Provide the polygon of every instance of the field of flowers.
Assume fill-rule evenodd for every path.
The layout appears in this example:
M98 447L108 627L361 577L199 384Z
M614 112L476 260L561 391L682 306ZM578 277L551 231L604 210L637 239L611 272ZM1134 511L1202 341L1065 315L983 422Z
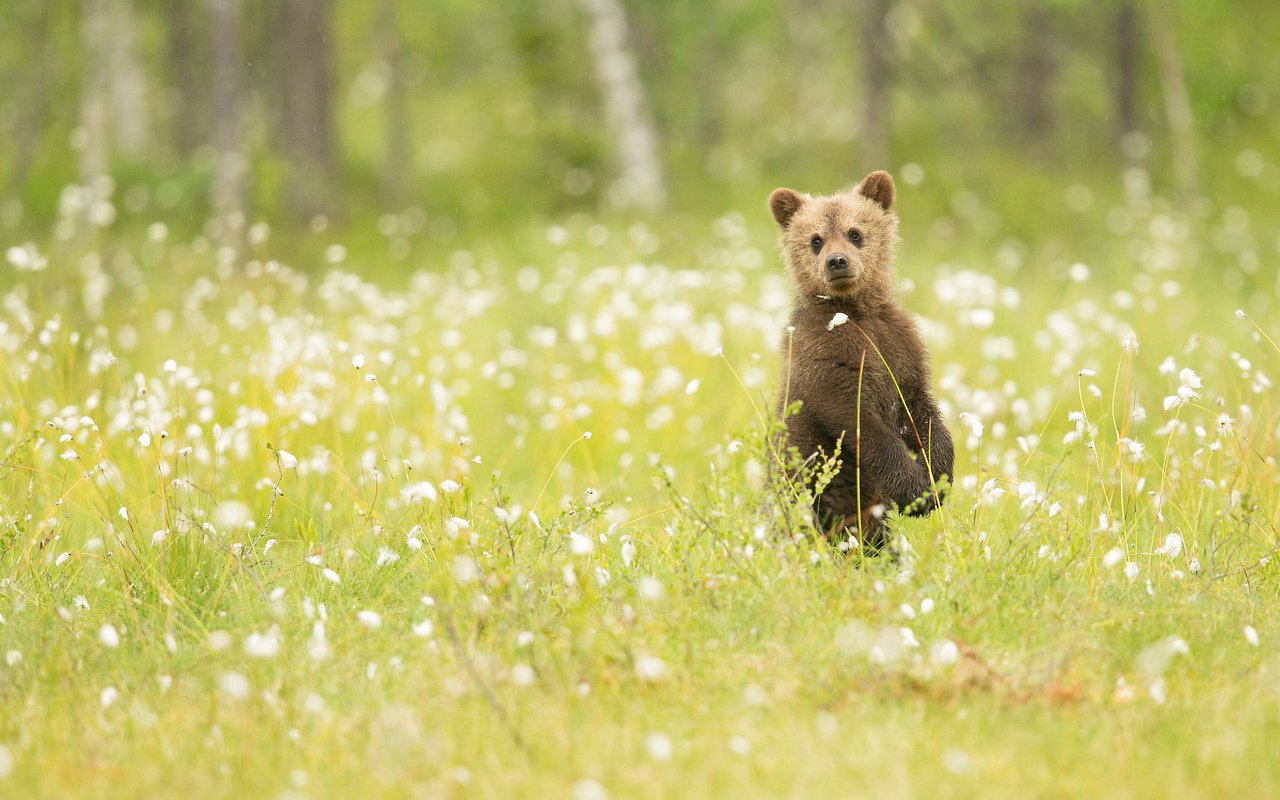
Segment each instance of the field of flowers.
M43 242L0 241L0 797L573 796L1268 796L1280 792L1279 522L1276 231L1234 206L1183 217L1145 194L1138 175L1123 206L1089 211L1090 237L1030 245L1008 238L974 194L958 194L948 218L914 219L904 188L902 291L931 345L940 399L958 442L956 487L941 514L900 523L896 559L841 553L814 537L799 502L779 482L767 431L789 292L764 206L698 222L615 224L580 218L467 245L433 242L413 215L384 217L381 241L351 248L325 230L280 243L265 225L251 226L243 248L220 247L218 230L182 241L159 222L134 234L115 232L110 186L68 188L58 226Z

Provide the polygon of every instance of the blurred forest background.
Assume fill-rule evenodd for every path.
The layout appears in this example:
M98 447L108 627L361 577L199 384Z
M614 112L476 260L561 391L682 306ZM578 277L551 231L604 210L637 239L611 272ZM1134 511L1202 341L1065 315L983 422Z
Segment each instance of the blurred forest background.
M763 197L776 184L828 192L849 185L870 168L888 168L912 190L909 208L934 222L931 232L940 245L966 220L974 234L1046 242L1121 232L1127 220L1106 214L1136 192L1201 220L1217 218L1230 207L1267 215L1280 189L1280 4L1261 2L1024 0L969 5L932 0L704 0L554 0L547 2L364 0L82 0L75 2L8 2L0 11L0 231L45 236L56 219L82 207L101 225L142 228L159 219L179 232L233 241L261 219L281 232L343 231L351 245L381 241L392 259L406 260L419 243L450 244L511 236L581 212L594 218L710 219L734 211L768 229ZM1267 263L1278 242L1255 242Z

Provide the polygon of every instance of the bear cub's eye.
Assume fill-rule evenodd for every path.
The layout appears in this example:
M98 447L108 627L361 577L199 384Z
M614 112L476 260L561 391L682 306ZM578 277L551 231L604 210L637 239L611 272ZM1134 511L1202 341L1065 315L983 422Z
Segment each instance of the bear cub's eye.
M861 232L856 229L850 229L847 234L850 242L857 246L861 246L863 242L863 238Z
M821 249L823 242L822 237L816 234L812 236L810 243L812 249L816 254Z

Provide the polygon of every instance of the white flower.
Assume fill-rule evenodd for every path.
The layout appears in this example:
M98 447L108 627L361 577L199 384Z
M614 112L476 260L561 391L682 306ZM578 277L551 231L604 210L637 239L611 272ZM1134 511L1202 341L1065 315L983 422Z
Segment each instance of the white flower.
M1233 427L1235 420L1231 418L1228 414L1222 413L1217 418L1217 424L1220 435L1231 436L1233 433Z
M1131 356L1136 355L1139 349L1139 344L1136 332L1130 330L1122 338L1121 343L1122 349L1124 353Z
M832 318L827 326L827 330L830 331L836 327L844 324L848 322L849 318L847 314L843 312L837 312Z
M1246 625L1244 628L1244 635L1248 643L1254 647L1258 647L1260 643L1259 636L1255 628L1251 625Z
M437 499L438 495L434 486L428 482L424 481L406 485L402 488L400 493L402 502L409 504L421 503L425 501L433 502Z
M285 469L295 469L298 464L298 458L289 452L284 450L278 450L277 453L281 466Z
M439 490L447 494L453 493L459 490L461 486L458 482L446 479L440 483Z
M663 680L666 675L666 664L660 659L650 655L641 655L636 659L635 668L636 675L641 681L653 683Z
M147 432L143 432L137 439L138 443L143 447L148 447L151 443L151 435Z
M357 370L361 370L365 363L365 356L358 354L352 357L351 362L353 367Z
M274 658L280 651L280 642L277 631L273 630L264 634L252 633L245 639L243 647L247 655L256 658Z
M1138 565L1134 562L1130 561L1124 566L1124 575L1131 581L1135 580L1138 576L1140 572Z
M593 542L589 537L577 532L573 532L569 534L569 548L571 553L575 555L586 555L591 553L593 549Z
M1171 560L1176 558L1181 554L1183 547L1183 539L1179 534L1175 533L1168 534L1162 547L1156 549L1156 553L1168 556Z
M324 568L321 574L324 579L334 584L341 584L341 578L337 572L330 568Z
M511 669L511 679L513 684L517 686L529 686L536 680L536 674L532 667L524 663L518 663Z
M120 643L120 637L115 627L110 624L104 624L100 629L98 633L98 639L106 648L114 649L118 647Z
M221 674L218 682L220 691L229 698L235 700L243 700L247 698L251 690L251 685L247 677L238 672L228 671Z
M673 755L673 744L669 736L663 733L651 733L646 739L646 747L650 757L656 761L665 762L670 761Z
M414 635L424 638L431 637L434 627L431 620L424 620L421 622L413 624L411 629Z
M1124 559L1124 553L1122 549L1118 547L1112 547L1103 557L1102 563L1105 568L1113 568L1121 563Z
M385 546L379 549L378 555L375 564L379 567L384 567L394 563L400 559L400 556Z
M942 666L949 666L954 665L957 661L959 656L958 647L955 642L948 640L944 640L934 644L930 651L931 657L935 664Z
M375 629L381 626L382 620L379 614L371 610L363 610L357 613L357 618L360 623L366 627L371 629Z

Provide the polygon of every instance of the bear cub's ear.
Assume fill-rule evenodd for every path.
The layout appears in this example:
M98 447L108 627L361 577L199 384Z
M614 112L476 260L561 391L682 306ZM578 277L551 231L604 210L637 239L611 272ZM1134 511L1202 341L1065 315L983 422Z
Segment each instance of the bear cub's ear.
M874 171L867 175L858 185L856 192L875 202L885 211L891 210L894 201L895 191L893 180L887 172L881 171Z
M785 188L774 189L769 198L769 206L773 216L780 228L785 230L796 213L804 204L804 198L793 190Z

